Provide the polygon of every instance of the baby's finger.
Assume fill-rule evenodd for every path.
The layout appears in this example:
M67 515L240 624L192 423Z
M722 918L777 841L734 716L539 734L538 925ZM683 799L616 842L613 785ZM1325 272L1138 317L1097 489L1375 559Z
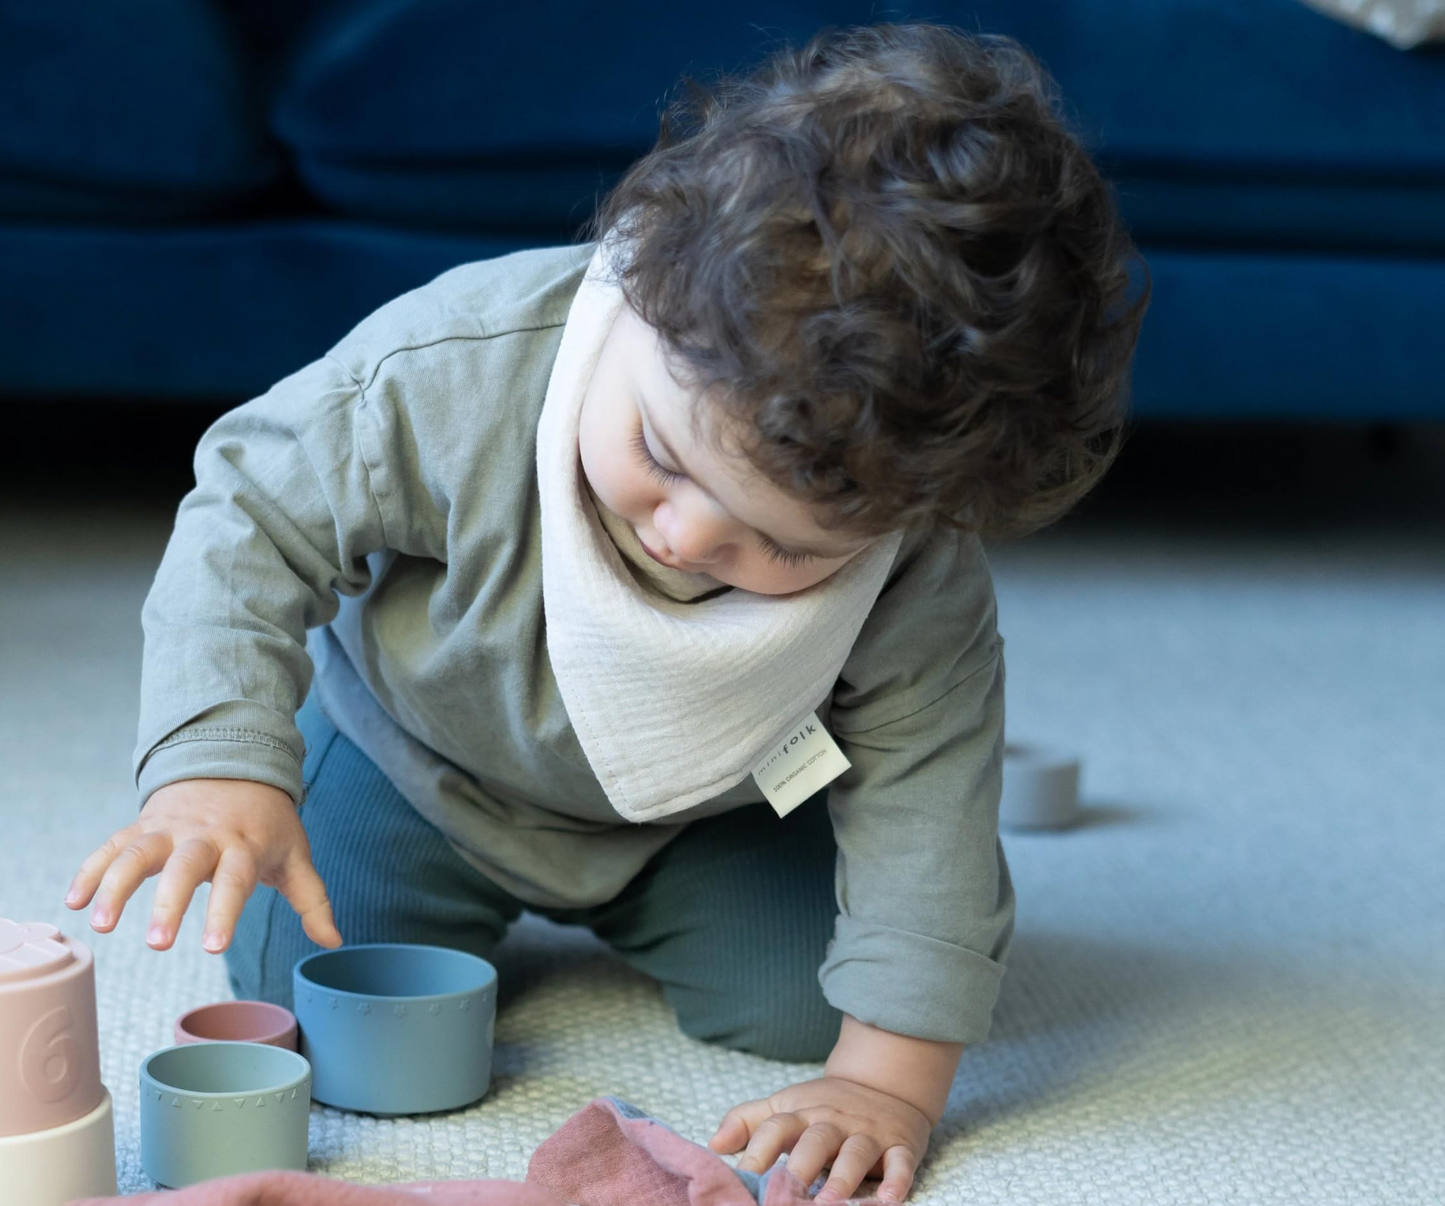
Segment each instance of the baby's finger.
M102 877L91 915L91 927L99 932L108 932L115 927L126 903L145 879L159 871L164 865L171 851L171 839L169 834L157 831L140 835L119 851Z
M198 886L210 878L217 865L219 852L213 844L198 838L191 838L178 845L167 860L158 880L146 942L152 948L158 950L168 949L174 941L181 920Z
M301 919L304 932L315 942L325 947L334 948L342 945L343 940L336 926L324 884L306 853L296 853L289 859L277 886Z
M884 1176L880 1185L877 1196L885 1201L903 1202L911 1188L916 1167L916 1157L910 1149L901 1145L887 1149L883 1155Z
M254 859L244 847L228 847L222 854L213 876L207 909L203 945L208 952L217 953L224 951L230 940L246 902L256 887L257 875Z
M791 1147L786 1167L806 1185L810 1185L828 1163L832 1161L843 1145L846 1134L836 1123L818 1122L809 1126Z
M798 1115L790 1113L774 1113L765 1119L755 1128L743 1156L738 1160L737 1168L760 1173L772 1167L782 1153L792 1148L800 1136L807 1128L807 1123Z
M755 1127L773 1112L771 1107L766 1100L755 1100L741 1104L728 1111L707 1146L719 1153L730 1154L741 1150L748 1142Z
M833 1161L828 1179L814 1200L821 1203L844 1199L852 1195L875 1164L882 1149L879 1142L866 1134L855 1133L844 1141Z
M113 834L83 861L69 887L65 900L67 906L75 910L84 908L89 904L105 872L120 852L142 833L139 823L132 823Z

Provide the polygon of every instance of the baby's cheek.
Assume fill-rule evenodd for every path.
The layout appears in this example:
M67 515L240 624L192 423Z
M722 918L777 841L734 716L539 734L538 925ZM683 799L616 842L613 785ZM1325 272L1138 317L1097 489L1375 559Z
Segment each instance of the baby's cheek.
M617 458L600 439L589 439L589 432L584 428L580 440L580 450L583 473L593 492L611 509L617 511L625 507L627 500L625 496L630 492L628 475L624 466L618 463Z
M755 558L750 555L745 565L739 567L738 578L733 584L760 594L781 595L795 593L825 580L838 570L843 563L806 564L793 567L773 562L762 553Z
M594 484L594 488L613 512L634 521L650 507L650 491L646 479L640 476L630 465L611 463L603 467L606 494Z

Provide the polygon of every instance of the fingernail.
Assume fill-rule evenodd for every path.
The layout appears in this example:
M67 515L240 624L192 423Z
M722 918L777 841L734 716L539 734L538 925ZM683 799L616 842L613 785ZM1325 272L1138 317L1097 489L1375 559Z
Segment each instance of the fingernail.
M203 946L208 950L214 952L219 951L223 944L223 938L221 934L212 930L204 935L203 942Z
M79 900L80 894L77 888L71 887L64 898L67 905L73 905Z
M98 927L102 927L110 924L111 919L109 911L104 908L97 908L92 912L91 919L92 926Z
M840 1201L839 1197L836 1192L825 1188L818 1193L815 1198L815 1202L826 1203Z
M159 925L153 925L148 931L146 940L149 945L156 945L165 941L167 935L165 929Z

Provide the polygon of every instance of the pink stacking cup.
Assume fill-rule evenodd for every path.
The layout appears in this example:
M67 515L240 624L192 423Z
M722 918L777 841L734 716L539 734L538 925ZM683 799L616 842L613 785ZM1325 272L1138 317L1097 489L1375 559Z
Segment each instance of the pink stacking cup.
M216 1041L254 1042L294 1051L298 1050L298 1028L295 1016L284 1007L260 1001L241 1000L220 1002L195 1008L181 1015L174 1024L174 1040L176 1044Z
M5 1036L4 1058L0 1058L0 1137L31 1134L65 1126L90 1114L100 1106L106 1094L100 1080L93 956L85 944L62 936L56 927L42 923L21 924L0 918L0 1035Z

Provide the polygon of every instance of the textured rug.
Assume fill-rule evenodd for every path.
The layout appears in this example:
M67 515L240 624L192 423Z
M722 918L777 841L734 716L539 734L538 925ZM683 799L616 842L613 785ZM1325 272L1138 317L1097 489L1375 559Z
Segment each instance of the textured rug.
M1070 525L992 553L1007 647L1010 737L1052 741L1081 753L1088 822L1070 832L1005 836L1020 903L1017 937L990 1041L967 1052L912 1200L921 1206L1055 1203L1424 1205L1445 1202L1445 895L1440 886L1445 837L1445 548L1437 528L1342 521L1303 529L1173 531L1167 524ZM100 939L59 903L77 860L135 810L129 775L140 645L138 611L171 522L166 509L104 502L66 505L10 499L0 512L0 915L55 922L96 950L104 1078L115 1096L121 1191L151 1188L139 1167L136 1078L140 1058L164 1043L181 1010L228 995L221 962L201 952L195 909L175 950L159 955L143 947L144 908L132 907L116 933ZM620 965L588 935L527 917L504 944L494 1088L479 1106L442 1117L382 1120L313 1107L312 1169L357 1182L521 1176L536 1145L592 1097L614 1093L704 1142L727 1107L817 1071L714 1049L683 1037L653 984Z

